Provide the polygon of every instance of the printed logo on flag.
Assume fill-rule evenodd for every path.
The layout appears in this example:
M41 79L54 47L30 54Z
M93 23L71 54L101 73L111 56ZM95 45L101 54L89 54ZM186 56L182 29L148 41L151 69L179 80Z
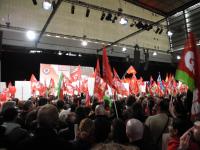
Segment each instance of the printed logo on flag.
M50 69L48 68L44 68L43 71L44 74L47 75L50 73Z

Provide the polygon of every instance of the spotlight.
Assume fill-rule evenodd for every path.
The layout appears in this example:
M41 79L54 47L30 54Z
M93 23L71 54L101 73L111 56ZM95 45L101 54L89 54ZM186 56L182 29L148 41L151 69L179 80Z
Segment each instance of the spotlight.
M123 47L122 50L124 52L128 49L125 47Z
M140 20L136 25L137 28L140 29L144 28L144 26L142 22Z
M123 25L126 25L128 22L129 21L125 18L123 17L121 18L119 23Z
M160 28L158 26L155 32L157 35L160 30Z
M155 50L153 53L153 56L157 56L157 52Z
M85 46L83 47L87 46L88 42L85 40L84 40L81 42L82 46Z
M116 15L115 15L112 21L112 23L116 23L114 22L118 19Z
M27 38L32 41L36 39L36 33L33 31L27 31L26 34Z
M159 32L158 33L158 34L162 34L163 30L162 27Z
M167 35L171 37L173 34L170 30L169 32L168 30Z
M89 7L88 9L87 7L86 13L86 17L89 17L90 11Z
M179 60L181 59L180 55L177 55L176 59L177 57L177 60Z
M105 13L103 11L100 19L100 20L104 20L105 16Z
M122 8L118 8L118 12L117 15L120 16L121 16L123 9Z
M37 0L32 0L33 4L36 5L37 5Z
M60 52L59 50L58 55L61 56L62 54L61 50Z
M56 4L55 0L53 0L52 3L53 10L55 10Z
M71 14L74 14L75 12L75 6L73 4L71 7Z
M132 23L131 22L130 27L133 27L135 24L136 23Z
M52 5L49 0L44 0L43 3L43 9L48 10L50 10L52 6Z
M105 19L108 21L111 21L112 19L112 14L110 13L108 13Z
M147 25L149 26L145 29L148 31L152 29L154 27L151 25Z

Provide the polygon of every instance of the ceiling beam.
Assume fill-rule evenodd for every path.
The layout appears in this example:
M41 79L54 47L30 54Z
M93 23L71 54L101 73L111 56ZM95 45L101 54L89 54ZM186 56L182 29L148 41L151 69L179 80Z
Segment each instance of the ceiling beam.
M35 47L37 47L38 43L39 43L41 38L45 32L49 24L57 11L59 7L63 0L58 0L56 4L55 3L55 7L53 7L53 9L45 24L42 29L40 33L38 38L37 39L35 43Z

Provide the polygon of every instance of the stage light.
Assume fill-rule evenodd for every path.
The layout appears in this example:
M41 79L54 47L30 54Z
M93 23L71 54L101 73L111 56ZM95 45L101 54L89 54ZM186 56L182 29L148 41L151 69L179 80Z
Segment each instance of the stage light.
M170 30L169 32L168 30L167 35L171 37L173 34Z
M63 54L60 50L58 53L59 57L60 56Z
M108 21L111 21L112 19L112 14L110 13L108 13L105 19Z
M157 52L155 50L153 53L153 56L157 56Z
M130 27L133 27L135 24L133 21L130 25Z
M118 19L116 15L115 15L112 21L112 23L116 23L114 22Z
M33 4L36 5L37 5L37 0L32 0Z
M55 10L56 4L55 0L52 1L52 6L53 10Z
M86 17L89 17L90 11L89 7L88 9L87 7L86 13Z
M119 23L123 25L126 25L128 22L129 21L125 18L123 17L121 18Z
M71 7L71 14L74 14L75 12L75 6L73 4Z
M125 47L124 47L122 48L122 52L124 52L128 49Z
M157 34L160 30L160 28L158 26L155 32Z
M87 46L88 42L85 40L84 40L81 42L82 46Z
M27 38L32 41L36 39L36 33L33 31L27 31L26 34Z
M158 33L158 34L162 34L163 30L162 27L159 32Z
M43 9L48 10L50 10L52 6L52 5L49 0L44 0L43 3Z
M100 19L100 20L104 20L105 16L105 13L103 11Z
M152 29L154 27L151 25L147 25L149 26L145 29L148 31Z
M140 20L136 25L137 28L140 29L144 28L144 26L142 22Z
M123 9L122 8L118 8L118 10L117 15L120 16L121 16L121 15L123 11Z
M177 57L177 60L179 60L181 59L180 55L177 55L176 59Z

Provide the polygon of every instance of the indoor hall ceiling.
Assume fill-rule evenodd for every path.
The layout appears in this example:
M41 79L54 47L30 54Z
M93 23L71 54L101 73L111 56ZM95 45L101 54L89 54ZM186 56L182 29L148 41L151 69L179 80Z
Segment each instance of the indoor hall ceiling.
M137 23L142 19L143 23L154 23L164 18L163 16L153 13L150 11L121 0L121 2L114 0L88 0L74 1L77 2L85 3L93 5L117 12L119 7L123 9L123 13L135 17L135 19L128 18L128 25L120 25L119 23L120 16L114 24L110 21L100 20L103 11L94 9L90 9L90 13L89 17L85 17L87 7L84 7L75 3L75 10L74 14L71 14L71 8L73 3L68 0L64 0L58 9L43 35L38 45L38 48L57 50L66 49L74 50L85 53L96 53L96 50L115 41L139 30L136 26L130 27L131 23ZM45 11L42 7L43 0L37 0L37 5L33 5L32 0L0 0L0 20L1 28L3 31L3 44L6 45L34 47L34 42L28 41L25 36L27 30L34 30L39 35L47 20L52 11ZM161 24L157 24L149 31L145 30L142 32L117 43L111 49L115 50L108 55L125 57L128 55L133 55L134 46L137 44L142 47L141 52L143 48L148 49L152 52L155 50L165 54L167 58L170 55L166 53L169 49L169 40L166 31L166 23L165 21ZM91 41L85 48L81 47L80 42L84 35ZM155 33L158 27L163 28L163 32L160 34ZM152 58L153 60L164 61L170 61L169 57L165 60L159 57L156 59ZM126 46L128 50L124 54L121 50L123 46ZM10 28L5 27L8 20L10 23ZM112 13L112 19L117 14ZM106 11L106 16L109 14ZM75 41L74 39L70 37L75 37Z
M137 5L149 10L157 13L164 16L169 16L175 14L175 13L193 5L199 2L199 0L124 0L130 2Z

